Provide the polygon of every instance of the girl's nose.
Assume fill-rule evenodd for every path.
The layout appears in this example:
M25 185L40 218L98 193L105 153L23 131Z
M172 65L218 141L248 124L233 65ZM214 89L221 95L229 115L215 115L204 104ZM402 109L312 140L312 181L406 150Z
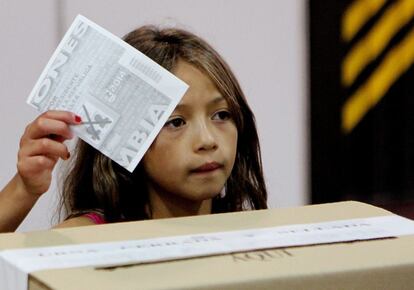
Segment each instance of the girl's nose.
M195 147L196 151L206 151L213 150L217 149L218 145L212 128L208 127L210 126L204 122L201 122L197 127L194 132L195 136Z

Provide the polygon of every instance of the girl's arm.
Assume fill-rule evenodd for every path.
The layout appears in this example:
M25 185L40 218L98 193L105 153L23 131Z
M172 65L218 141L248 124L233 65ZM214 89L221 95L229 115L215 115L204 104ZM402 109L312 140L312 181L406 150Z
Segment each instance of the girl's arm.
M0 232L7 232L14 231L20 224L31 209L37 200L39 196L29 194L24 188L23 183L19 175L17 173L3 189L0 193Z
M15 230L41 195L48 190L51 183L52 172L59 158L65 160L69 158L69 152L67 146L62 142L73 137L69 125L81 124L81 118L72 113L63 111L49 111L42 114L26 127L26 129L20 141L20 146L18 154L17 173L0 193L0 232L11 231Z

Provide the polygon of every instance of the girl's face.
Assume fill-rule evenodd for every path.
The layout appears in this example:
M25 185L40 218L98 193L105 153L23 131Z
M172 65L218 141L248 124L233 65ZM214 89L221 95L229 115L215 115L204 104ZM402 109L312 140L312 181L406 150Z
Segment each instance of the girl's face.
M235 161L237 145L237 128L232 119L227 102L219 92L211 80L202 72L187 62L179 61L173 72L176 76L188 84L189 88L181 101L143 158L143 165L148 177L148 186L151 200L163 200L164 206L170 207L177 207L181 204L196 205L206 201L211 203L211 199L219 194L231 172Z

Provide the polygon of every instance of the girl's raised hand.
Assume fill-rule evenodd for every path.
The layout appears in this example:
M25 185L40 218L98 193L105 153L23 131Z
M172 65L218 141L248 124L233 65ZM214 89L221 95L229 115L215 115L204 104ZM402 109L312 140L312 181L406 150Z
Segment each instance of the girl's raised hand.
M23 135L20 141L20 146L18 154L17 170L25 191L30 194L35 196L39 196L48 190L51 183L52 173L54 167L59 159L67 160L70 156L67 146L63 142L74 137L70 129L69 125L76 125L81 123L81 118L73 113L65 111L47 111L39 116L27 126Z

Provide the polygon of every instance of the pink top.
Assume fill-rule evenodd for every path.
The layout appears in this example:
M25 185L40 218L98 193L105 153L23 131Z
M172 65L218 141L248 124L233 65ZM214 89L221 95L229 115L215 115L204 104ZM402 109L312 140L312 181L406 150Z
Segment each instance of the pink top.
M83 215L83 216L88 218L94 223L98 225L101 224L105 224L106 222L102 214L100 214L95 212L92 212L88 213Z

